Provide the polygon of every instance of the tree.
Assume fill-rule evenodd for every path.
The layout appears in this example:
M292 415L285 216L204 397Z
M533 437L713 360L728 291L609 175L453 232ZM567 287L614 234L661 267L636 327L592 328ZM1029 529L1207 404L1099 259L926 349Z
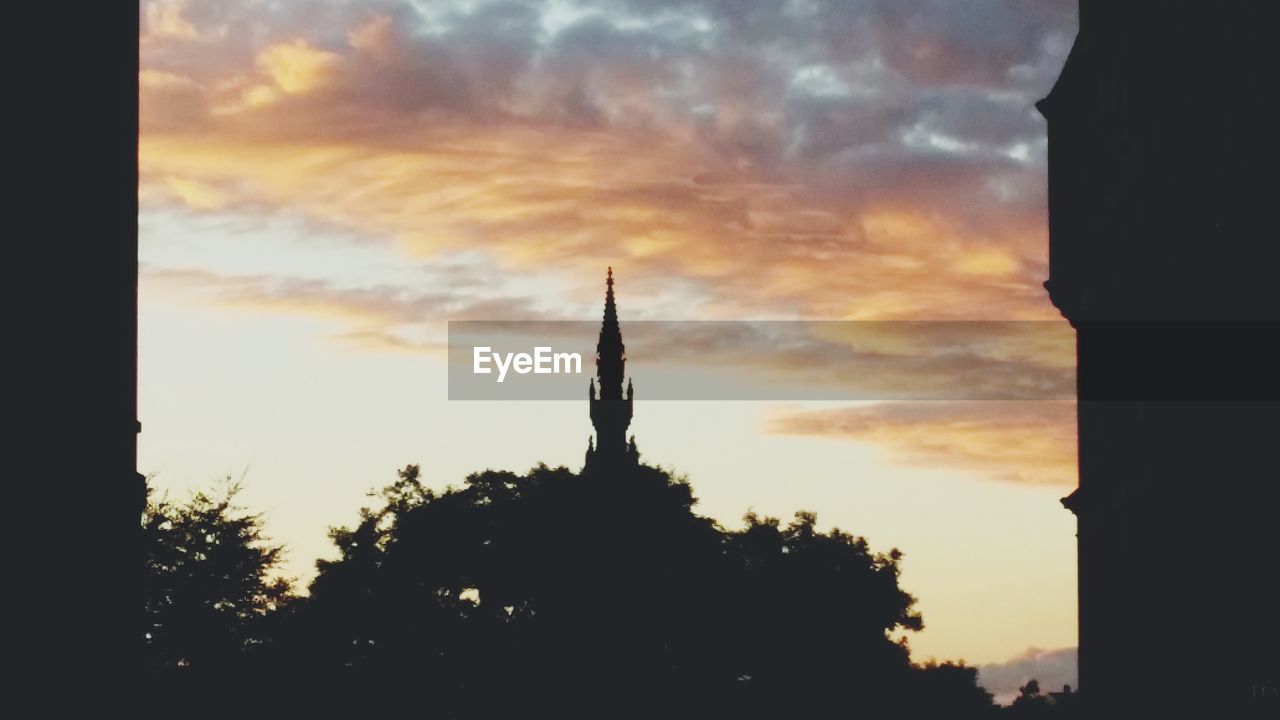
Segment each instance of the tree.
M820 533L814 513L798 513L790 523L749 514L742 530L727 530L693 511L697 501L686 481L649 466L587 473L538 466L525 475L488 471L469 476L464 486L436 493L423 488L418 467L409 465L379 496L380 507L363 509L356 525L330 532L340 557L320 563L308 598L290 618L288 665L316 675L341 670L342 683L361 684L381 699L409 693L440 716L487 716L544 711L573 716L732 714L757 717L817 708L891 714L913 693L926 692L938 703L927 707L965 708L954 717L976 717L993 707L971 668L951 665L912 667L905 641L891 641L891 634L924 627L913 597L898 586L901 552L874 553L866 540L835 529Z
M725 533L726 554L733 566L725 578L728 604L740 636L729 641L755 705L767 704L796 711L806 705L819 709L845 704L865 709L888 709L910 672L907 644L890 641L889 634L896 630L917 631L924 625L914 608L915 599L897 585L901 552L873 553L866 540L835 529L825 533L816 531L817 515L801 511L784 527L778 519L747 514L743 531Z
M265 643L266 617L291 599L290 582L276 575L284 550L264 537L262 515L249 513L235 502L242 485L229 479L211 490L193 493L185 503L174 503L165 495L156 499L150 490L142 521L146 553L145 618L143 638L149 663L155 668L178 667L218 669L243 660L246 653Z
M906 717L932 718L947 718L951 720L965 720L994 717L996 711L991 694L978 684L978 669L963 663L930 661L915 668L913 676Z

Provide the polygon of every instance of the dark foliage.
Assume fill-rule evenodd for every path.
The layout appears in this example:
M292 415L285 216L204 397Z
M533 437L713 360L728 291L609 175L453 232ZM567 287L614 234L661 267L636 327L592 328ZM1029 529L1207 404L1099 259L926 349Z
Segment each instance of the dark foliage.
M1042 693L1039 681L1033 678L1020 688L1018 696L1011 705L1003 709L1003 717L1030 720L1042 719L1047 720L1071 718L1079 717L1079 709L1076 702L1077 698L1067 686L1062 693Z
M154 669L171 667L219 669L238 665L265 640L269 614L291 599L289 582L274 575L282 558L283 548L272 544L263 536L261 515L250 514L234 503L241 486L230 481L210 492L196 492L184 503L172 503L166 496L156 499L149 496L142 520L146 557L145 604L143 638L148 663Z
M340 558L321 562L308 600L289 610L272 666L290 668L302 677L325 678L328 687L363 688L371 708L426 704L440 717L541 716L784 716L815 710L862 716L984 717L995 711L989 695L976 685L976 671L961 665L911 666L905 642L890 636L923 627L912 597L898 586L900 552L874 553L864 540L837 530L818 532L814 514L800 513L788 523L749 514L742 530L726 530L692 512L695 501L688 484L652 467L582 474L539 466L526 475L489 471L470 476L464 486L436 494L422 485L417 466L408 466L381 495L381 508L363 511L358 525L331 531Z

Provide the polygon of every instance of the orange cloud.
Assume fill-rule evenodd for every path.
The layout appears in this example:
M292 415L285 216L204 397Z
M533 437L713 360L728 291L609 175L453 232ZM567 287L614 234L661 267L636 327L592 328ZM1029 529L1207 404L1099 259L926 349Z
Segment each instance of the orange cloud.
M187 205L192 208L202 210L217 210L227 205L227 194L203 182L176 177L168 177L166 181L170 189Z
M1077 446L1075 402L1059 401L985 402L904 402L796 413L775 418L768 427L774 433L834 438L872 443L888 448L898 461L913 465L961 469L985 477L1024 484L1074 486L1077 478L1076 451Z
M257 27L214 40L199 24L200 52L186 32L161 33L143 49L141 162L144 212L174 198L194 210L249 214L281 208L369 236L394 239L407 257L431 258L454 251L481 252L511 272L593 278L603 264L622 265L637 286L678 279L704 301L689 313L712 317L947 318L1056 318L1040 286L1044 273L1042 129L1031 117L1030 103L1056 72L1056 58L1039 41L998 48L998 58L952 41L951 24L886 26L869 40L938 35L930 61L904 58L900 76L877 68L823 32L820 18L793 18L758 43L805 57L770 63L738 37L734 19L671 15L662 22L634 18L579 20L542 39L527 30L541 22L534 8L433 15L391 2L373 15L337 4L318 14L316 29L288 16L257 15L251 6L222 5L209 26ZM934 72L950 58L972 64L966 87ZM1026 18L1028 37L1054 37L1058 15ZM1001 62L1040 69L1019 86L993 70ZM174 26L170 4L154 4L148 11Z
M269 46L259 53L256 59L257 64L283 92L290 94L304 94L329 82L342 65L342 59L335 53L316 49L304 40L299 39Z
M176 300L252 312L282 313L327 321L336 327L333 338L362 348L411 352L436 352L444 350L443 323L431 321L446 314L460 318L534 318L537 314L528 298L491 295L482 286L455 282L452 286L441 278L457 268L444 268L423 274L424 289L409 291L394 287L346 287L323 279L242 274L229 275L196 268L157 268L143 264L140 275L143 292Z

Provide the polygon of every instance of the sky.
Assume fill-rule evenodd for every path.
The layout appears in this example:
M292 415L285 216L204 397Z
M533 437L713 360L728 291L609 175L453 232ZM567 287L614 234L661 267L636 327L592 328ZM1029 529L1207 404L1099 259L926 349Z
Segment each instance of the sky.
M290 548L288 572L306 582L317 557L330 555L326 527L353 522L368 490L393 480L396 468L418 462L430 483L443 488L487 467L524 471L538 462L579 468L591 429L584 402L472 402L449 399L443 339L450 320L588 320L599 318L605 266L615 267L621 326L644 320L1016 321L1036 328L1037 342L978 343L957 355L926 338L876 348L877 361L829 379L834 384L887 377L949 390L928 402L640 401L632 427L645 460L689 476L703 513L733 527L749 509L786 518L799 509L904 555L902 585L917 597L927 628L910 639L913 656L980 663L987 686L1005 697L1034 668L1046 688L1072 681L1076 637L1074 522L1057 501L1075 485L1074 406L1034 391L996 402L965 399L976 378L1027 378L1043 388L1075 369L1069 329L1046 298L1045 127L1032 105L1051 88L1075 36L1075 3L1070 0L703 0L218 1L154 0L142 4L140 180L140 465L158 487L180 494L226 475L245 478L245 503L265 512L269 533ZM712 373L732 373L713 352L685 352L685 362ZM631 343L632 367L657 353Z

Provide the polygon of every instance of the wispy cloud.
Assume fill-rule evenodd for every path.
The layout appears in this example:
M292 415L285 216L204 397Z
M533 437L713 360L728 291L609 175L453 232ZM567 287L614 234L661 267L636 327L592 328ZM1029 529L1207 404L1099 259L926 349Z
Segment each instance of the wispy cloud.
M488 295L455 277L451 282L431 283L426 275L423 284L434 289L414 291L395 286L343 287L325 279L260 275L230 275L197 268L156 268L143 266L141 280L146 292L166 295L179 300L248 311L281 313L307 316L332 321L338 329L333 337L372 349L435 352L444 350L442 317L469 318L538 318L537 306L527 298Z
M1076 483L1076 405L1067 401L976 401L968 402L894 402L874 405L792 413L775 418L770 425L771 432L869 442L888 448L896 460L906 464L957 469L993 479L1027 484L1071 486Z

